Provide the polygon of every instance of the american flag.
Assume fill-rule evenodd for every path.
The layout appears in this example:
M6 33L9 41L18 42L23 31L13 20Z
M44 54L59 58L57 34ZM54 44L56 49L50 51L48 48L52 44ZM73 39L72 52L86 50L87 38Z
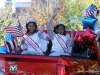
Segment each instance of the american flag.
M18 21L19 25L18 26L10 27L6 27L6 31L7 33L11 33L13 36L18 37L22 37L23 36L23 32L19 19Z
M97 7L95 5L91 4L87 9L83 10L84 16L86 20L90 15L93 15L95 18L94 13L95 12L97 12Z

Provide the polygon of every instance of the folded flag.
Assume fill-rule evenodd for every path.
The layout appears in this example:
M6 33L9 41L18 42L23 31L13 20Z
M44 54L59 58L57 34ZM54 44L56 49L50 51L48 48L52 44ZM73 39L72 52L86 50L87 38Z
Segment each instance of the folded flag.
M18 26L10 27L6 27L6 31L7 33L11 33L13 36L18 37L22 37L23 36L23 32L19 19L18 21L19 25Z

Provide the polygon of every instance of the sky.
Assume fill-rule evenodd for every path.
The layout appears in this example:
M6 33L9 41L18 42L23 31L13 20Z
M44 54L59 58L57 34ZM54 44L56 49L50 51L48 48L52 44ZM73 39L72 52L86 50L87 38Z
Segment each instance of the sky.
M0 7L4 6L4 2L7 0L0 0Z
M12 0L12 2L31 2L31 0ZM3 7L5 3L6 0L0 0L0 7Z
M11 0L14 2L21 2L19 1L24 2L30 2L32 0ZM0 0L0 3L3 2L7 1L5 0Z
M31 0L11 0L14 2L31 2Z

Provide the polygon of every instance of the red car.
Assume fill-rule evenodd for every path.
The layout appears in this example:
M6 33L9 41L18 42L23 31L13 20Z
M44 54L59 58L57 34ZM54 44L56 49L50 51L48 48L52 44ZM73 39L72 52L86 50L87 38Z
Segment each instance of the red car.
M0 72L4 73L5 71L5 75L99 75L100 70L99 66L100 64L99 60L100 62L100 53L98 57L98 53L86 53L88 52L79 53L76 51L72 51L71 56L63 55L62 55L58 57L58 56L53 57L55 56L49 56L45 55L45 56L27 55L21 55L20 52L19 50L17 54L0 54ZM93 46L95 47L98 52L99 50L97 45ZM81 52L81 47L80 50Z

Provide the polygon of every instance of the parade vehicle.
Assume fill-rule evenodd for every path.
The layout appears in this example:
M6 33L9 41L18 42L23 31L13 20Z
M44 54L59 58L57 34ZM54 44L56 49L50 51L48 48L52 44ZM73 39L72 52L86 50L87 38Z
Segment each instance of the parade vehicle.
M77 49L81 51L79 52L75 51L73 47L73 49L71 55L67 55L53 56L49 56L47 55L51 52L47 51L43 57L43 55L39 55L25 54L21 54L21 51L17 51L17 53L11 53L5 54L1 53L0 56L0 70L1 70L5 71L5 75L99 75L100 70L99 66L100 64L99 60L100 62L100 53L98 56L98 53L94 53L88 52L90 51L86 49L85 47L83 51L83 48ZM49 44L48 43L48 47L50 47L50 44ZM96 49L98 49L97 47L99 46L95 46ZM50 40L49 42L50 43Z

